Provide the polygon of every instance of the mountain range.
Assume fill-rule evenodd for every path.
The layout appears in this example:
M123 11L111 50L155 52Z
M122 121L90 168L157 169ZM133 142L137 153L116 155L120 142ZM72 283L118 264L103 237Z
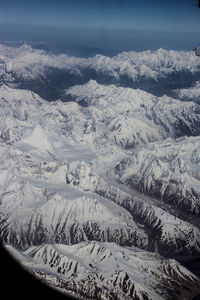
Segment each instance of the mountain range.
M124 52L112 57L99 55L89 58L81 58L51 54L27 45L13 48L1 44L0 50L0 239L5 248L27 269L38 278L59 291L79 299L132 299L136 300L191 299L200 293L200 281L198 268L200 253L200 109L198 91L200 76L200 62L193 52L163 50L138 52Z

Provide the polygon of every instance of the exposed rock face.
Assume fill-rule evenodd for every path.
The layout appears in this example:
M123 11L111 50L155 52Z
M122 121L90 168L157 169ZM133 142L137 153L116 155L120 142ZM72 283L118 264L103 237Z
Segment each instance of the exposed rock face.
M175 297L182 300L183 295L187 300L188 295L194 295L199 291L200 285L199 279L173 259L165 260L157 255L134 248L121 247L112 243L84 242L72 246L68 246L60 244L31 247L21 254L15 253L25 265L28 265L30 269L38 277L47 280L48 283L59 289L65 290L70 294L74 294L83 297L83 299L171 299ZM15 250L8 248L11 253ZM40 270L42 264L44 270Z
M56 100L61 97L66 100L64 89L80 84L84 84L91 79L96 81L100 84L114 84L126 87L142 89L155 95L160 96L165 94L170 95L175 95L174 89L181 89L189 88L194 85L196 81L200 80L200 76L199 67L200 63L198 57L196 57L193 51L186 52L182 51L169 51L162 49L155 51L133 52L135 51L125 52L121 53L111 58L106 56L100 55L90 58L81 58L71 57L67 55L48 55L45 51L37 49L33 49L28 45L24 45L18 48L14 48L1 45L0 48L1 53L0 62L0 79L3 84L16 85L20 88L30 90L36 92L42 97L49 100Z
M198 103L181 101L164 95L159 97L140 89L131 89L132 85L144 85L148 83L149 90L154 89L158 95L163 82L176 73L175 78L191 67L192 76L198 76L198 63L191 53L159 50L155 52L135 53L124 53L112 58L99 56L87 59L71 58L65 55L57 56L49 56L44 51L34 50L27 46L14 49L1 46L2 60L0 65L2 84L0 88L0 240L30 270L38 277L58 289L82 299L159 299L190 299L200 293L199 278L183 266L184 264L198 275L191 258L199 259L200 251L200 139L200 107ZM51 93L57 85L56 97L60 94L66 102L56 101L48 102L41 97L45 91L47 99ZM52 89L44 88L44 82L54 82ZM39 95L33 92L38 89Z
M199 217L200 213L200 204L199 200L200 196L199 183L199 172L198 167L200 160L199 153L199 137L192 137L181 139L175 142L171 140L168 140L161 143L155 143L149 147L144 148L134 153L135 155L130 158L126 159L121 162L113 169L113 173L119 178L121 182L125 183L134 189L153 196L159 200L171 205L178 212L176 213L182 212L186 214ZM194 217L193 220L197 220Z

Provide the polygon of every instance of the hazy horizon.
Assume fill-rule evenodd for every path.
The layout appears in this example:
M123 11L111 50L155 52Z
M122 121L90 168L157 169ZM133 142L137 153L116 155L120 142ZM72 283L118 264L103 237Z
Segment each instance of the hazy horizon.
M61 52L71 48L72 52L74 46L75 55L82 56L86 56L98 53L98 51L105 50L105 54L109 55L113 55L118 52L125 51L131 51L156 50L160 48L176 50L193 50L200 40L198 40L198 33L189 33L181 32L177 33L164 31L137 30L94 28L86 28L55 26L24 25L14 24L0 24L0 43L22 41L39 44L43 47L47 47L49 44L50 50L54 48ZM88 55L81 52L86 48L87 48L89 52Z
M16 1L10 0L4 1L0 0L1 5L0 20L0 41L25 41L50 44L64 49L66 45L71 45L77 48L85 47L90 48L104 49L110 51L111 55L116 52L133 50L140 51L149 49L154 50L161 48L177 50L190 50L195 48L200 42L200 36L198 31L200 27L200 10L197 6L197 1L182 1L176 0L170 2L155 0L149 1L145 0L141 1L121 0L85 0L84 2L79 0L60 0L28 1L22 0Z

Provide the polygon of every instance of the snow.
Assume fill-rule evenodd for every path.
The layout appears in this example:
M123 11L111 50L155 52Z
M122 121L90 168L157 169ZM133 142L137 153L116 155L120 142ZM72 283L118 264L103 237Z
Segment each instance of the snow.
M64 55L49 55L45 51L33 49L27 44L17 49L0 45L2 74L4 83L0 88L0 215L1 226L0 237L9 251L35 273L41 271L47 279L55 285L62 279L68 282L74 280L80 289L82 279L89 283L91 278L104 293L103 286L125 300L130 292L132 298L144 299L143 294L159 300L168 298L166 283L172 286L172 290L180 286L180 294L184 280L191 286L197 286L198 279L174 260L166 260L161 256L165 254L173 258L200 252L199 245L200 234L198 217L200 209L199 195L200 165L200 108L197 103L184 101L166 96L156 96L144 90L121 86L120 77L127 76L132 83L149 80L155 83L167 78L175 72L189 72L197 74L200 63L192 52L159 50L140 52L125 52L111 58L100 55L86 59L71 57ZM50 70L56 70L60 72L71 72L83 80L81 84L64 85L61 93L68 102L59 100L48 102L33 91L22 89L24 82L34 86L35 80L39 80L42 86L48 82ZM107 76L108 82L100 84L96 78L84 79L87 69L94 70L98 76ZM177 202L168 203L169 197L177 198ZM23 84L20 88L15 79ZM193 93L192 100L199 95ZM178 98L183 98L179 90ZM127 286L126 292L123 281ZM184 247L179 245L180 240ZM147 252L151 248L153 252Z
M0 51L2 59L0 71L5 82L12 86L16 78L22 85L25 81L32 89L36 88L35 80L39 86L42 83L41 89L43 89L44 83L50 82L50 89L55 83L52 74L61 74L60 84L62 90L63 86L62 78L64 73L69 77L68 84L74 86L73 78L76 78L75 82L85 83L90 75L94 79L100 78L106 83L113 82L124 86L124 77L128 80L130 86L139 83L146 89L154 89L156 83L158 93L162 92L163 86L160 89L159 82L164 80L168 86L172 85L173 90L173 82L169 79L171 74L176 75L180 86L182 79L181 73L186 74L191 78L195 75L199 78L199 59L195 55L194 51L176 51L160 49L156 51L130 52L123 52L111 58L102 55L98 55L88 58L81 58L71 57L65 54L57 55L50 54L42 50L34 49L29 45L23 45L17 48L1 45ZM147 85L143 84L144 80L150 83ZM35 85L30 85L31 81Z
M152 144L136 151L134 156L123 161L122 162L123 168L121 167L122 171L118 173L121 181L125 183L129 181L130 186L131 184L131 179L135 185L141 183L145 192L151 189L153 185L156 185L156 181L162 180L162 184L160 187L160 198L163 198L167 188L167 186L173 186L172 182L176 183L175 189L179 190L180 200L181 202L181 195L187 197L190 203L189 208L192 212L194 208L198 211L199 205L199 196L200 192L199 187L199 174L200 170L199 159L199 137L189 137L176 140L176 141L169 140L162 142ZM196 196L192 195L195 190ZM190 193L189 198L186 194ZM156 193L159 193L158 189Z
M37 150L38 148L38 151L43 153L44 152L47 156L47 152L53 152L53 149L50 142L49 143L48 137L44 130L40 127L42 126L37 125L32 131L32 132L27 134L29 135L23 139L22 138L20 142L18 145L19 149L21 150L25 149L26 152L32 152L33 149Z
M174 91L178 98L182 100L193 101L197 103L200 103L200 81L196 81L194 85L192 87L188 88L186 88L178 89Z
M82 280L92 278L96 285L101 287L103 285L111 290L114 286L116 291L123 290L122 283L127 280L126 284L129 292L132 291L140 300L144 292L153 299L165 299L163 289L167 281L172 285L182 285L181 281L190 280L190 285L198 284L198 279L194 275L179 264L174 260L163 260L154 254L136 249L131 249L124 247L120 247L112 243L83 242L76 245L68 246L60 244L50 245L45 245L37 247L31 247L23 253L14 252L16 256L20 257L24 265L29 265L28 257L32 259L32 270L39 268L42 271L48 274L51 274L66 281L73 279L77 284ZM157 289L152 289L156 281ZM10 246L8 251L14 251ZM134 283L134 289L131 288ZM57 272L59 268L59 275ZM74 279L73 274L76 275ZM127 271L121 271L125 269Z

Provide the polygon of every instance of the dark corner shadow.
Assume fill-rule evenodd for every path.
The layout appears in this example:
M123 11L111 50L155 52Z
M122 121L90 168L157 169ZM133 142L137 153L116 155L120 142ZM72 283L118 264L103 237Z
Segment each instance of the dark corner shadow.
M69 299L73 300L76 298L69 297L58 292L44 284L37 279L33 277L30 273L23 269L17 261L6 251L4 247L0 243L1 272L0 270L1 290L1 294L7 299L12 299L14 295L14 297L21 300L26 299L29 297L33 299L61 299L65 300Z

